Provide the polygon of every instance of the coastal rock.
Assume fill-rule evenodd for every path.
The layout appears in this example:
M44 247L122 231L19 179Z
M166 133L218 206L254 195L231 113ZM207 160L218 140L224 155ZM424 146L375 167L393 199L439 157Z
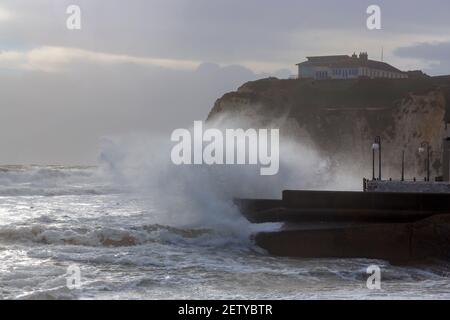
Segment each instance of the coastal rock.
M247 119L248 127L279 127L282 136L307 141L325 157L329 159L334 167L344 166L351 160L353 172L362 176L371 171L371 146L375 136L380 135L382 139L383 155L383 177L399 178L401 170L401 151L405 150L406 177L411 179L416 176L420 181L425 175L425 158L417 151L422 141L429 141L431 148L431 172L433 177L442 175L442 140L445 134L445 119L450 117L450 76L444 77L426 77L414 79L382 79L328 80L321 81L307 80L279 80L274 77L246 83L235 92L228 93L217 100L208 117L208 121L224 121L236 119Z

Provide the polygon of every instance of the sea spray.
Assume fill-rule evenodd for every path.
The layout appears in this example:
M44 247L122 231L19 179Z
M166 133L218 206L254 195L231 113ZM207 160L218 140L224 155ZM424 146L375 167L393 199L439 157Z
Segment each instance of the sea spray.
M280 198L282 190L295 188L310 189L320 189L326 187L332 179L329 173L329 162L321 157L308 143L301 143L285 136L280 138L280 171L274 176L261 176L257 165L174 165L170 159L172 144L170 137L160 136L149 137L134 135L129 137L112 138L105 140L101 155L102 170L113 178L124 189L146 195L151 199L152 212L156 223L179 227L198 228L211 228L217 231L246 239L256 229L240 213L238 209L233 203L233 198ZM209 128L225 129L246 126L245 122L241 119L234 121L220 119L207 124ZM268 226L260 226L266 230Z

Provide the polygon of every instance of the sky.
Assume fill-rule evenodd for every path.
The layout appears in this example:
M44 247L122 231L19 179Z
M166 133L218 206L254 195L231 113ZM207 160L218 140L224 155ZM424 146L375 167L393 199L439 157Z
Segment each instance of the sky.
M295 65L309 55L348 54L367 50L370 58L379 60L383 48L384 60L403 70L421 69L431 75L450 74L450 0L387 0L383 1L345 0L138 0L0 0L0 164L95 164L102 137L140 133L167 136L176 128L189 127L194 120L204 120L217 98L248 81L270 76L285 78L295 73ZM367 30L367 6L377 4L381 9L382 30ZM69 5L78 5L81 10L81 30L69 30L65 24L68 17L66 10Z

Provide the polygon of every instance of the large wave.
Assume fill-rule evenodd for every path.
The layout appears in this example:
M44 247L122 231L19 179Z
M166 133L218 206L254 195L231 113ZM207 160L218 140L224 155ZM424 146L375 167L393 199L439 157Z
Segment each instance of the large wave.
M134 135L133 136L104 139L100 158L102 172L111 177L115 184L138 193L149 195L152 200L151 205L156 207L160 213L157 223L185 227L206 227L221 230L228 230L244 236L256 229L240 214L238 209L233 203L233 198L280 198L283 189L309 189L346 188L360 179L354 179L349 173L346 179L337 180L335 175L331 174L329 161L321 157L310 142L293 139L288 136L282 136L280 142L280 170L275 176L261 176L258 165L174 165L170 159L171 149L174 144L170 140L170 136L155 136L149 137ZM220 129L241 127L248 128L250 124L244 120L216 118L215 122L210 122L205 126ZM284 123L275 122L264 128L276 128ZM262 225L261 228L267 228L267 225Z
M98 167L62 167L54 166L0 167L0 196L83 196L115 194L136 194L145 200L152 219L146 224L163 225L187 230L196 229L210 229L229 238L249 239L249 235L260 230L270 230L278 228L278 224L251 225L241 214L233 202L234 198L280 198L283 189L340 189L359 184L359 179L346 172L345 180L332 173L329 159L324 159L306 137L284 135L280 136L280 168L278 174L271 176L261 176L259 165L174 165L170 158L173 143L168 136L134 135L105 138L102 142ZM227 128L258 128L256 123L244 119L216 118L215 122L209 122L206 126L223 130ZM265 128L279 128L287 125L281 119L263 127Z

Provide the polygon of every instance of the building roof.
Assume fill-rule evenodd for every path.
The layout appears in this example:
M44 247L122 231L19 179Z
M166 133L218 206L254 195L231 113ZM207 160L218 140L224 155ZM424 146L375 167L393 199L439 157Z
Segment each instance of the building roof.
M349 67L367 67L379 70L400 73L404 73L398 69L387 63L368 59L360 58L355 56L351 57L347 55L336 55L332 56L323 56L307 57L308 61L296 64L299 66L324 66L332 68Z
M314 63L327 63L332 62L345 61L351 57L347 55L332 55L330 56L319 56L307 57L308 61Z

